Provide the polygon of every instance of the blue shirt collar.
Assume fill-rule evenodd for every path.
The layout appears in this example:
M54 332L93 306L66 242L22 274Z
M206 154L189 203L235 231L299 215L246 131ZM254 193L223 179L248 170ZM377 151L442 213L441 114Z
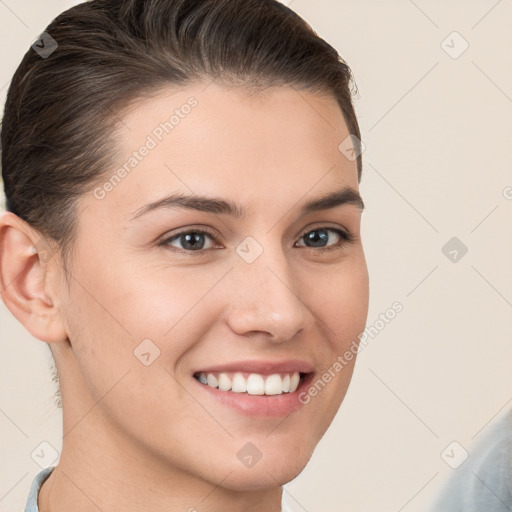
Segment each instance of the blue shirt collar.
M44 469L37 474L32 483L29 493L27 503L25 508L25 512L39 512L38 503L38 497L39 491L41 487L44 482L49 476L53 470L57 466L51 466Z

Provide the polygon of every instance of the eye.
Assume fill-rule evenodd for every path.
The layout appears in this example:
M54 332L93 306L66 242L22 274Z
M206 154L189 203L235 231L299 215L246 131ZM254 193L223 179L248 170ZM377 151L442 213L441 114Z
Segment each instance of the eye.
M170 246L182 250L179 252L201 252L201 251L213 248L215 239L212 233L205 230L196 229L196 230L183 231L163 240L160 245ZM207 243L207 239L210 239L211 243ZM174 245L178 242L178 246Z
M188 229L188 230L177 233L162 240L158 245L169 247L180 253L191 254L195 253L199 255L210 249L214 248L217 241L216 236L212 233L203 229ZM337 228L325 227L321 227L304 233L293 247L306 247L312 249L330 250L340 248L348 242L352 241L354 237L349 232Z
M353 240L353 236L349 232L336 228L322 227L306 232L299 240L304 242L304 245L297 245L301 247L328 249L334 249L343 246L345 243ZM330 239L334 239L334 243L329 243ZM330 234L334 234L334 236L330 236Z

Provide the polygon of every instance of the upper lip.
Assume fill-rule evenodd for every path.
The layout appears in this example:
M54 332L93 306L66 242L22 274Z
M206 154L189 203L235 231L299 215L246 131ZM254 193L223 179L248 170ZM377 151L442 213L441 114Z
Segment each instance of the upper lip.
M215 365L199 369L193 373L202 372L206 373L213 372L244 372L264 374L270 374L292 372L308 373L313 372L314 368L311 364L305 361L296 359L289 359L280 361L260 360L247 360Z

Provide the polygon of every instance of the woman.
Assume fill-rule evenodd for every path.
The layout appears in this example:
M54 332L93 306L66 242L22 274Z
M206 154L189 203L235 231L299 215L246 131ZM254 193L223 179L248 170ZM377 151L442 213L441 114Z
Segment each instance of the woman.
M291 10L272 0L94 0L73 7L56 18L24 57L8 91L2 131L2 169L8 210L0 220L0 276L4 303L33 336L49 345L58 371L63 407L63 443L58 464L42 470L33 482L26 510L31 512L90 511L279 511L283 505L281 486L301 473L344 399L356 357L339 364L338 356L347 352L364 328L368 305L368 276L360 235L362 203L358 188L361 174L360 133L351 100L351 72L337 53Z

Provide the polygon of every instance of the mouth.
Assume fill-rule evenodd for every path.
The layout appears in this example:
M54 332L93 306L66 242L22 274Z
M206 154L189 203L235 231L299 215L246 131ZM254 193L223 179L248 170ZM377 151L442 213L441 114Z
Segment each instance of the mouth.
M272 396L290 393L294 393L304 379L307 373L303 372L294 371L288 372L267 374L243 372L196 372L193 377L204 385L221 391L251 395L255 396L260 395Z
M200 369L192 373L194 380L197 384L198 388L205 398L242 414L261 418L282 417L300 409L305 404L300 399L301 393L309 387L313 379L314 373L314 367L308 363L298 360L290 360L282 362L247 361Z

